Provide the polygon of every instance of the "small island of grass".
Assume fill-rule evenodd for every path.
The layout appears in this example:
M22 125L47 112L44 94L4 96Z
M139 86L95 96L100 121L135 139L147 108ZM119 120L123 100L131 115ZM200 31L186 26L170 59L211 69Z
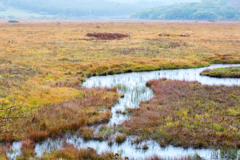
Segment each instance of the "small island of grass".
M227 78L240 78L240 67L230 67L226 68L217 68L210 70L211 69L207 69L200 73L200 75L208 76L212 77Z

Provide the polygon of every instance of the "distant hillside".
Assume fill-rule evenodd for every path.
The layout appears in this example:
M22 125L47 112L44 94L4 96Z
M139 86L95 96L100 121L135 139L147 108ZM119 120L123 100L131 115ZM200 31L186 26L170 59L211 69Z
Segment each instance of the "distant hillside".
M217 19L221 20L228 19L233 19L240 20L240 15L238 10L240 10L240 0L168 0L170 1L162 0L153 0L149 1L145 0L136 0L132 1L126 0L121 1L117 0L50 0L46 1L38 0L5 0L0 3L0 18L6 18L11 19L15 18L46 19L96 19L101 18L124 19L131 17L133 18L148 19L159 19L163 20L174 19L187 19L191 20L198 19L202 20ZM191 1L196 3L185 3L179 4L179 2L191 2Z
M231 5L227 5L227 1L223 0L206 0L201 3L190 3L176 4L168 6L162 6L150 9L135 13L131 14L132 19L133 18L148 19L169 20L217 20L215 19L222 20L229 20L227 19L236 20L240 20L240 12L237 10Z
M13 8L32 12L47 16L50 15L55 15L55 18L66 18L77 17L75 18L82 17L90 17L88 18L101 17L125 16L129 17L130 13L149 8L156 6L160 6L165 4L161 1L153 1L148 3L144 2L138 1L135 3L120 3L111 1L103 0L50 0L46 1L38 0L4 0L2 3L7 6L13 7Z
M47 14L57 15L58 14L70 16L84 16L91 15L96 16L94 15L105 16L111 15L113 16L121 14L121 15L125 15L129 14L130 10L130 8L124 7L122 5L112 2L107 2L103 0L67 0L69 1L63 0L50 0L46 1L38 0L10 0L3 2L5 5L13 7L19 9L35 12L39 13L39 12ZM92 5L87 5L90 3Z
M37 19L35 18L44 18L44 15L40 15L40 14L29 11L18 9L15 8L10 6L4 5L1 1L0 3L0 19L10 19L21 18L26 19L33 18ZM49 17L54 17L50 15L49 15Z

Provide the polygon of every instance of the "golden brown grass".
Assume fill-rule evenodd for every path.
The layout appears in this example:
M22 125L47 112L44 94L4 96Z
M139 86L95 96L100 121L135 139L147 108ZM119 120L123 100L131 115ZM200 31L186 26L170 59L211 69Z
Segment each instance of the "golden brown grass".
M3 49L10 38L14 42L0 54L1 70L0 82L3 83L1 90L1 99L9 103L15 100L18 102L24 102L24 107L34 107L53 102L57 102L76 98L76 91L68 88L83 82L85 76L110 74L133 71L138 71L162 69L183 68L206 66L210 63L239 63L239 28L240 23L230 22L222 23L198 22L200 23L188 22L162 22L150 21L143 24L137 21L133 22L128 21L124 22L108 21L102 22L82 21L56 22L44 21L34 22L24 21L20 24L14 24L0 23L2 29L0 32L2 38L0 42ZM89 39L85 34L94 32L109 33L121 33L128 34L132 37L121 40L115 41L97 41L99 40L87 41L81 39ZM172 35L191 35L187 38L183 37L161 37L157 36L163 31ZM53 86L60 86L66 84L64 88L53 88ZM102 28L95 28L98 24Z
M65 149L55 150L50 153L45 153L43 157L39 158L36 159L41 160L57 159L70 160L82 160L86 159L97 160L110 160L114 159L114 153L111 152L105 153L101 155L98 154L97 151L91 148L84 149L80 149L80 150L70 145L69 145L64 148ZM119 159L121 159L120 157Z
M130 110L132 117L130 120L125 121L122 125L122 130L131 135L137 135L147 139L151 138L157 140L161 146L165 146L171 144L175 146L192 147L196 148L207 147L233 147L240 148L239 138L240 140L240 124L239 120L240 116L240 103L239 99L240 93L240 86L234 86L230 87L226 86L214 86L202 85L199 83L195 82L175 81L163 79L153 80L146 83L153 89L155 96L150 100L145 102L141 102L140 108Z
M240 37L240 23L236 22L218 22L214 23L208 22L194 22L168 21L164 22L152 21L147 21L143 24L138 21L73 21L23 20L18 24L10 24L4 20L0 20L1 33L0 45L3 50L0 54L0 106L2 109L14 106L14 108L5 112L1 110L0 113L2 124L0 127L0 137L1 141L10 141L29 138L34 141L42 140L49 136L55 135L59 132L70 130L77 130L80 126L101 123L106 123L110 117L110 112L98 112L112 106L117 100L116 91L111 91L107 89L85 89L79 86L87 77L95 75L102 75L120 73L124 72L196 67L206 66L212 63L240 63L239 49ZM88 33L118 33L127 34L131 36L120 40L98 40L90 39L85 35ZM159 34L164 32L173 35L189 35L189 37L173 36L165 36L159 37ZM10 39L14 41L4 49Z
M116 92L116 88L111 89L107 88L103 89L99 88L94 88L90 89L80 88L82 94L79 95L78 99L62 102L50 104L28 112L27 118L13 119L10 121L13 123L7 123L1 128L4 130L17 131L15 132L7 132L3 134L0 134L1 141L4 141L13 142L11 141L27 138L33 141L40 141L45 139L50 136L58 135L59 132L63 132L68 130L73 131L78 129L81 127L90 125L97 124L105 123L109 121L111 117L111 112L107 111L118 101L118 95Z
M33 140L27 139L26 140L22 140L22 144L21 149L22 154L19 156L18 155L18 159L27 159L31 157L34 157L35 155L35 150L34 152L35 146L35 142L31 141Z
M118 133L116 136L116 140L115 141L119 144L123 143L126 139L126 134Z

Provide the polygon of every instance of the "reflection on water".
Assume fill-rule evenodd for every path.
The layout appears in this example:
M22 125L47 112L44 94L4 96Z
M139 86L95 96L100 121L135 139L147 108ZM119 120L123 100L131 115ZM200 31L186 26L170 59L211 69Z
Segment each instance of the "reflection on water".
M188 149L184 149L180 147L176 147L170 146L164 148L160 147L160 145L154 141L151 140L145 141L139 144L131 144L130 138L129 138L123 143L119 145L120 144L114 143L110 147L106 141L101 142L92 140L93 141L84 141L83 139L76 136L69 136L71 137L66 137L66 139L64 140L60 139L53 141L49 139L49 140L37 145L35 150L37 154L37 156L41 156L42 155L44 151L51 151L55 146L55 149L62 147L64 143L72 144L76 147L80 149L81 148L85 148L89 147L93 148L98 151L99 154L108 151L112 151L112 152L121 154L122 157L126 157L139 159L143 159L150 156L157 155L162 157L163 158L171 158L178 157L193 156L196 154L200 155L199 156L207 158L207 159L216 158L214 155L218 155L220 152L220 150L215 151L213 155L213 151L208 149L194 149L190 148ZM145 143L149 148L147 150L143 150L142 148Z
M200 73L205 69L210 69L214 68L236 66L240 66L240 65L223 65L212 65L208 67L193 69L166 70L149 72L129 73L116 75L102 76L98 76L90 78L82 85L89 88L94 87L111 87L116 86L119 92L125 95L116 105L112 107L112 117L108 125L110 126L115 124L118 125L122 123L126 119L131 118L126 114L119 114L119 111L125 111L126 108L132 108L139 107L140 101L144 101L148 100L154 96L152 90L145 86L146 82L152 79L165 78L174 80L197 81L203 84L214 85L240 85L240 79L236 79L224 78L223 79L201 76ZM164 158L172 158L186 156L190 156L196 154L200 156L205 159L220 159L220 150L215 151L210 149L184 149L180 147L176 147L170 146L163 148L156 142L151 140L143 142L143 143L148 145L149 149L145 151L141 149L141 144L137 146L132 144L128 137L127 141L120 145L116 144L109 146L107 142L91 141L85 142L82 138L75 136L66 136L66 137L61 139L53 140L49 139L41 143L37 144L35 149L37 156L41 156L44 151L52 151L50 150L61 148L64 142L72 144L79 148L85 148L90 147L96 149L98 153L102 153L108 151L112 151L115 153L120 153L123 157L127 156L130 158L143 159L147 157L156 155L160 156ZM20 152L21 142L15 142L12 147L13 152L9 153L7 155L13 159L22 152ZM240 153L238 152L238 158Z
M49 139L41 143L38 143L35 148L36 155L37 157L41 156L45 152L50 152L50 151L62 148L65 143L73 145L79 149L86 148L90 147L97 150L98 154L104 153L108 151L112 151L114 153L119 153L123 157L134 158L138 160L143 159L156 155L162 158L167 159L171 159L184 157L197 155L204 159L212 160L221 159L223 160L228 159L224 153L221 153L221 150L205 149L195 149L191 148L185 149L181 147L174 147L170 145L166 147L161 147L159 144L152 140L144 141L138 144L132 144L129 136L124 143L120 144L114 143L110 145L105 141L101 141L103 142L93 140L89 141L85 141L81 138L75 135L71 136L66 135L65 138L57 139L55 140ZM7 154L11 159L15 159L17 155L21 154L20 147L21 149L21 142L15 142L13 145L13 152ZM232 158L237 160L240 156L240 151L235 152L235 158ZM145 145L149 146L147 150L144 150L143 147Z
M90 78L82 85L89 88L94 87L111 87L116 86L119 92L125 95L125 98L120 99L119 103L112 107L112 117L109 123L109 125L117 124L115 125L121 124L125 120L130 117L115 112L120 110L123 111L127 108L133 108L138 107L140 101L144 101L148 100L154 96L152 90L145 86L146 82L153 79L164 78L175 80L197 81L203 84L214 85L240 85L240 79L226 78L214 78L200 75L201 72L206 69L210 69L224 67L236 66L240 66L240 65L225 65L219 64L217 65L212 65L208 67L191 69L166 70L146 72L130 73L114 75L104 76L98 76Z

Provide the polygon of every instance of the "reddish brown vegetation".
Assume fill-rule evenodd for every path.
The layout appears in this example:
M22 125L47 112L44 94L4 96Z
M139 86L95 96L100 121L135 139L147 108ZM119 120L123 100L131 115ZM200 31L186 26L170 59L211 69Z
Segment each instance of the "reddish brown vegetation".
M225 86L214 86L202 85L196 82L175 81L163 79L158 80L152 80L146 83L154 90L155 97L150 100L145 102L141 102L140 108L132 109L129 111L132 115L132 119L124 122L121 128L128 134L141 136L145 138L152 138L159 141L159 143L163 146L170 144L177 146L190 147L207 147L211 146L220 147L225 146L240 147L240 137L239 133L240 129L240 120L239 122L240 114L239 110L240 103L239 99L240 95L240 87L238 86L229 87Z
M78 132L80 136L84 138L86 140L93 138L92 137L92 135L94 131L94 129L90 127L84 127L80 128Z
M86 92L81 93L84 95L79 95L79 98L74 100L51 104L33 111L32 115L25 119L18 119L8 128L14 127L18 127L20 131L24 125L25 132L10 133L0 134L1 141L10 142L23 138L32 140L33 141L40 141L45 139L50 136L55 136L62 132L67 130L72 131L76 131L81 127L94 125L95 124L99 124L106 123L110 120L111 116L111 112L109 110L118 100L118 94L116 93L117 89L115 88L95 88L89 89L81 88L81 90Z
M31 141L33 140L27 139L26 140L22 140L22 144L21 149L23 157L25 157L25 158L30 156L34 156L35 154L34 150L35 146L35 142Z
M38 158L41 160L58 159L68 159L81 160L85 159L98 160L110 160L114 159L114 153L110 152L105 153L101 155L98 154L97 151L92 148L82 149L75 148L74 146L70 145L62 149L53 151L52 153L48 153L43 156L44 157Z
M159 36L170 36L170 34L166 33L160 33Z
M2 146L0 146L0 159L8 160L10 158L7 158L7 156L6 149Z
M126 37L130 37L129 36L128 34L112 33L88 33L87 36L92 37L96 37L97 39L104 40L115 40L115 39L119 40Z
M124 134L118 133L116 136L116 142L120 144L121 143L123 143L126 139L126 134Z

